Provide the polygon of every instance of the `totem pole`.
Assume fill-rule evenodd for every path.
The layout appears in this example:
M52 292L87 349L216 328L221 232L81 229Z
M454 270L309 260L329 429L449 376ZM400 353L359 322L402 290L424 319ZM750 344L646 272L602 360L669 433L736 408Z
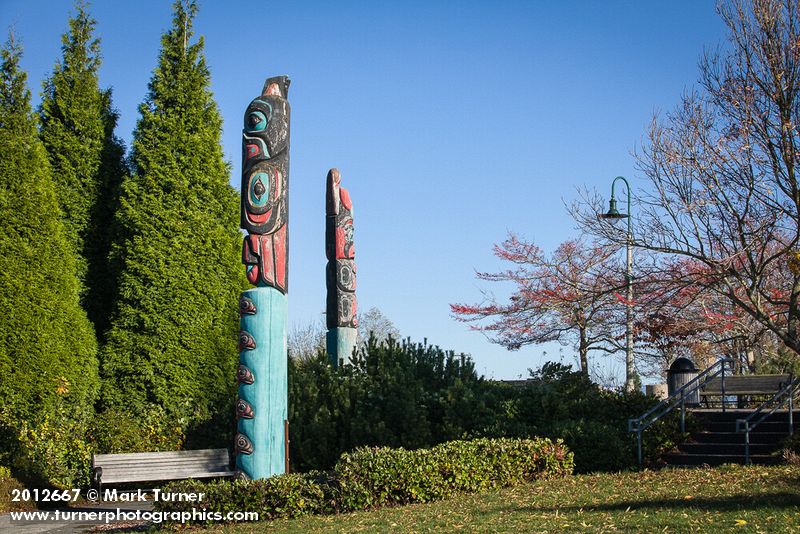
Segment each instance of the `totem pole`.
M236 469L240 477L256 479L286 472L287 414L287 380L288 192L290 107L286 99L290 80L285 76L266 79L261 95L249 104L244 117L243 143L241 227L250 234L244 237L243 258L249 282L256 286L241 293L239 304L240 318L237 417L237 433L235 437Z
M353 221L352 203L348 191L340 186L341 178L338 169L330 169L327 178L326 209L326 254L328 261L326 272L327 298L326 312L327 332L326 344L331 364L336 367L340 359L347 359L351 357L356 344L357 334L357 306L355 294L356 284L356 268L354 260Z

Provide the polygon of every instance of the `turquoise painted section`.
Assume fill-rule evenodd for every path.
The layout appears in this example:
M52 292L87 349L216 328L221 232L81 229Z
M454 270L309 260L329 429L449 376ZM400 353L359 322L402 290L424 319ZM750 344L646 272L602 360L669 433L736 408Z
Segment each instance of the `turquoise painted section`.
M251 117L255 117L259 120L254 125L246 128L246 131L251 132L262 131L266 129L267 123L267 119L263 112L258 111L254 111L250 113Z
M251 184L255 184L260 177L262 184L266 190L259 196L257 196L253 185L250 186L249 197L250 203L255 207L262 207L266 205L270 198L270 182L269 175L264 172L259 172L252 176L250 180Z
M238 453L236 457L236 467L252 479L261 479L285 472L285 431L284 422L288 416L287 347L287 296L273 287L259 287L242 292L242 296L252 299L257 311L254 315L242 314L239 327L253 336L256 345L255 349L240 351L240 364L247 366L255 377L252 384L239 383L239 397L251 405L255 416L251 419L239 418L237 425L238 432L245 435L252 442L253 450L251 454Z
M339 360L349 361L353 353L357 340L357 329L346 327L339 327L328 330L326 338L326 347L331 363L334 367L338 367Z

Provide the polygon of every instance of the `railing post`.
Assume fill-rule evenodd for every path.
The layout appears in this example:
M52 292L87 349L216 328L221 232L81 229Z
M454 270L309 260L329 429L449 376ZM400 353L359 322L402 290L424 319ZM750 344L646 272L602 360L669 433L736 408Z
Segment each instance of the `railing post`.
M751 465L750 454L750 449L749 445L750 445L749 437L750 429L750 425L749 421L745 421L745 461L746 465Z
M638 463L640 470L643 464L642 445L642 433L641 424L637 428L637 442L638 447L637 448Z
M721 363L721 394L722 412L725 413L725 369L726 365L724 359Z
M681 393L681 410L680 427L681 433L685 433L685 404L684 391L682 388Z
M793 398L794 392L792 387L789 390L788 406L789 414L788 412L789 430L789 436L793 436Z

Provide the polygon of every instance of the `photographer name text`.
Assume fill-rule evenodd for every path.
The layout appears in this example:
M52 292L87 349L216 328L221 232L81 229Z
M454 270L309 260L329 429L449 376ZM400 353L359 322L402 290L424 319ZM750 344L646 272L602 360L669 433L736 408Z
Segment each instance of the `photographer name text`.
M165 492L159 489L152 490L152 495L140 489L135 491L119 491L116 489L104 489L102 496L102 500L106 502L201 502L206 494L202 493Z

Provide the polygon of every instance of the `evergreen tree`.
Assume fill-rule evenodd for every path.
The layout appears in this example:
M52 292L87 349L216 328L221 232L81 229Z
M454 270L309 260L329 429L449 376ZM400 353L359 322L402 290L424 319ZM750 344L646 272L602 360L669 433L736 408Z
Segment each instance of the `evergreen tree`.
M44 148L38 136L36 119L32 112L26 74L20 70L21 48L11 37L1 52L0 79L0 411L5 421L34 420L57 404L78 417L89 412L96 396L98 385L95 337L90 324L79 304L74 254L65 236L59 208L57 194Z
M111 104L111 90L100 90L98 83L98 69L100 65L99 39L92 38L96 21L89 16L86 3L78 2L76 15L69 20L69 30L62 38L62 58L55 66L53 73L44 83L43 99L40 110L41 122L41 137L47 150L57 188L66 234L77 255L78 276L81 283L81 301L98 332L102 333L107 326L113 294L113 278L108 261L113 214L118 203L118 187L125 172L123 143L113 134L119 117Z
M203 54L203 40L192 43L192 23L197 10L194 1L176 1L172 28L163 36L158 65L154 71L134 135L132 147L132 175L122 183L117 221L118 231L112 251L119 264L118 296L102 357L104 407L141 410L153 405L161 406L182 427L208 419L235 395L236 335L238 328L237 304L239 291L245 286L244 270L240 264L241 236L238 230L238 196L229 184L229 166L224 160L220 142L222 120L209 88L211 78ZM229 422L230 412L223 416Z

